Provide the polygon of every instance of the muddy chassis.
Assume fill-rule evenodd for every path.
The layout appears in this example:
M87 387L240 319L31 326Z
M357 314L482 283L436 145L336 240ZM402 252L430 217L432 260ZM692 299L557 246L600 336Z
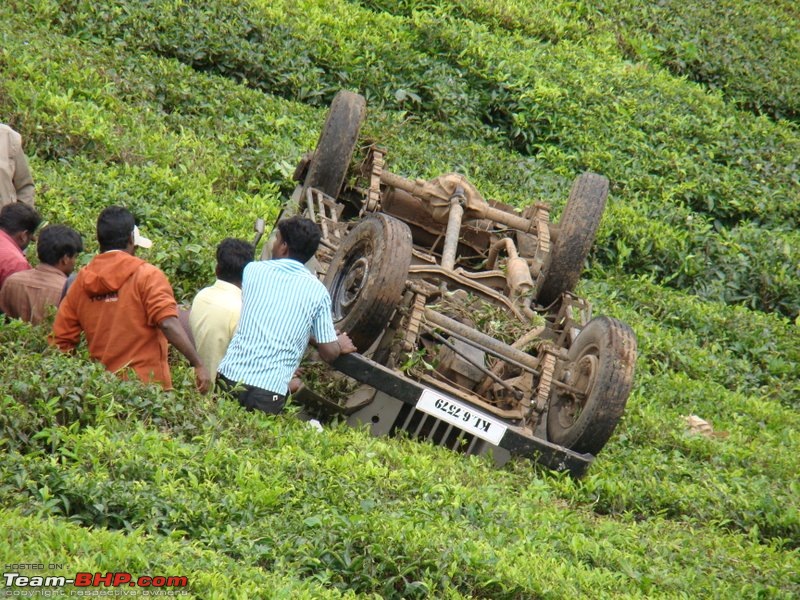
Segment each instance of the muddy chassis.
M548 204L534 201L521 212L508 205L486 199L460 174L446 174L429 181L406 179L387 170L385 150L371 145L357 168L350 168L365 110L364 97L348 92L337 93L315 149L301 160L294 175L298 185L284 214L300 212L320 225L323 237L313 266L331 293L334 323L352 338L360 353L341 357L332 366L362 385L344 399L333 401L306 388L296 398L310 409L341 415L352 425L367 424L374 435L404 434L468 454L490 454L499 465L513 455L527 456L551 468L581 475L608 440L621 416L631 389L636 352L636 338L628 325L609 317L592 317L590 303L572 293L594 240L608 193L608 180L589 172L577 177L558 225L551 224Z

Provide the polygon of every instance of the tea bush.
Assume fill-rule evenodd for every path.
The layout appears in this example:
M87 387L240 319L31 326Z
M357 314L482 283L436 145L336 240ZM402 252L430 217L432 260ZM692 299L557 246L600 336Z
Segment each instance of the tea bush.
M625 478L594 476L578 484L559 476L530 479L531 464L516 463L506 472L493 470L486 462L409 441L372 439L363 432L340 427L320 433L289 417L274 419L243 413L234 403L223 401L190 437L158 432L140 421L105 415L101 425L63 431L53 461L34 453L6 453L2 461L4 503L30 514L62 516L71 522L172 540L186 538L209 551L332 588L392 597L440 597L450 590L457 594L511 597L637 589L641 592L682 593L715 589L733 591L737 585L763 593L789 592L792 563L779 561L780 551L741 534L724 532L725 523L705 520L706 515L685 514L696 533L686 531L673 513L652 514L638 523L625 516L611 522L586 510L598 503L599 485ZM543 569L533 572L514 557L535 554ZM752 568L740 570L738 553L747 552ZM682 555L656 542L660 538L671 539ZM572 489L571 510L557 498ZM710 572L706 564L708 552L715 555ZM684 576L673 576L676 559ZM728 511L727 497L717 498ZM696 535L711 528L713 536Z
M800 309L797 256L799 203L797 159L800 143L796 127L757 118L726 105L722 96L673 77L656 63L630 62L620 50L614 23L570 5L554 4L549 11L552 28L561 20L576 24L574 31L556 39L547 35L536 37L478 20L415 3L392 15L359 8L347 2L321 3L311 0L298 4L244 2L204 7L183 3L178 11L165 1L119 2L114 10L77 0L63 3L40 2L48 20L68 34L88 42L133 50L177 59L201 72L214 72L257 89L316 105L325 105L339 86L360 89L373 108L399 110L424 124L426 146L442 135L449 141L481 139L535 158L546 170L570 178L586 168L607 174L621 207L638 207L639 215L608 213L614 240L628 252L625 270L656 275L664 284L723 300L795 317ZM277 156L250 143L235 148L231 164L263 172L286 191L286 154ZM162 79L157 94L167 100L159 108L171 115L182 111L170 105L187 93L160 91L187 75ZM600 240L596 257L619 263L619 254ZM763 225L782 238L779 245L758 234ZM520 199L520 186L504 190L504 195ZM67 135L67 145L81 142L80 131ZM502 158L510 166L521 160L513 153ZM110 139L91 141L101 149ZM314 143L310 140L289 155ZM220 174L214 183L230 178ZM659 219L658 228L646 222Z
M214 245L228 235L248 238L255 217L273 218L290 192L295 161L315 143L329 99L342 86L365 93L370 106L361 141L387 144L391 170L407 176L430 178L451 170L465 173L486 196L521 206L540 200L553 204L556 221L576 173L589 168L610 176L612 193L581 292L593 301L596 313L619 317L635 328L640 348L635 387L622 423L585 478L577 482L521 460L497 471L480 458L467 458L403 439L379 439L334 423L319 434L289 415L273 418L244 413L232 401L194 394L190 369L176 357L173 392L119 380L88 360L84 352L69 358L46 346L47 326L0 323L0 525L0 553L7 562L42 556L72 569L187 574L194 597L548 598L579 597L796 597L800 592L797 541L800 537L796 457L798 453L800 262L797 128L778 117L789 115L794 73L773 76L760 48L748 44L742 63L724 68L726 31L750 39L735 19L704 30L714 39L697 52L716 79L699 84L677 77L664 32L696 30L707 8L687 3L685 23L666 17L678 10L669 3L640 10L615 3L443 1L219 2L12 0L0 5L0 116L22 132L37 182L39 209L49 222L66 222L82 231L90 258L96 212L110 203L126 204L156 244L141 255L165 270L183 302L212 279ZM743 3L742 15L771 14L756 27L773 30L786 5ZM711 421L718 437L689 434L683 417L692 413ZM792 63L784 52L774 68Z
M135 575L144 574L187 577L187 588L170 588L175 592L185 589L191 598L224 599L250 599L269 589L270 598L324 599L357 598L355 594L338 592L325 588L321 585L272 574L251 565L244 565L228 557L179 540L155 539L135 530L127 534L99 529L89 530L59 520L23 515L16 511L3 508L0 512L0 521L7 543L0 547L0 559L5 564L13 564L19 561L19 557L47 557L47 563L63 565L62 569L49 570L38 575L73 577L76 572L102 573L119 572L120 564Z
M662 64L673 72L722 91L729 100L747 110L797 122L800 118L798 95L800 91L800 38L797 13L793 3L777 0L769 2L717 2L712 5L698 1L653 3L641 2L600 2L596 8L618 27L621 47L634 59Z
M402 0L362 0L361 4L375 11L409 17L415 12L456 15L500 31L522 32L525 36L554 43L584 38L596 29L611 29L615 31L621 51L633 60L662 65L674 73L722 91L730 101L745 109L797 122L798 117L798 60L800 40L797 15L792 3L779 0L772 2L722 2L711 5L703 2L663 2L659 3L603 1L589 7L579 3L556 1L525 3L514 0L470 0L462 2Z

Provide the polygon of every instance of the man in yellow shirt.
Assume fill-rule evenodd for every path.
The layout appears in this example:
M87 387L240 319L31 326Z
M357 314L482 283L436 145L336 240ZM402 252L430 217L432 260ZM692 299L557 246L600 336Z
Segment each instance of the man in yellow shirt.
M199 291L192 304L189 322L198 353L208 369L213 382L218 368L238 324L242 305L242 275L245 265L253 261L254 247L243 239L227 238L219 244L216 253L217 262L216 271L217 279L213 285Z

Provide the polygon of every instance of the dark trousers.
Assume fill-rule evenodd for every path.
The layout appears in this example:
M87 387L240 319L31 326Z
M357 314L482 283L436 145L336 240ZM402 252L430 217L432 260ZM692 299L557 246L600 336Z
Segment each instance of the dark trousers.
M259 410L269 414L279 414L285 406L286 396L245 384L232 381L220 373L217 373L217 384L219 389L233 398L237 399L241 406L250 411Z

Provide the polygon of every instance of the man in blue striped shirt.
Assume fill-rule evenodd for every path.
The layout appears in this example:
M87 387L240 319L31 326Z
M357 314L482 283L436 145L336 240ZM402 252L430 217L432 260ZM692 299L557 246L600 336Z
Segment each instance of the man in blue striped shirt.
M300 362L311 337L315 339L320 357L327 362L333 361L341 354L356 351L347 334L337 334L332 320L330 296L325 286L303 266L316 253L321 235L319 227L311 220L297 216L278 222L279 231L272 248L272 260L252 262L243 269L242 310L238 328L218 369L218 380L223 390L231 390L239 384L234 394L242 406L249 410L258 409L275 415L283 409L290 381Z

